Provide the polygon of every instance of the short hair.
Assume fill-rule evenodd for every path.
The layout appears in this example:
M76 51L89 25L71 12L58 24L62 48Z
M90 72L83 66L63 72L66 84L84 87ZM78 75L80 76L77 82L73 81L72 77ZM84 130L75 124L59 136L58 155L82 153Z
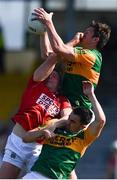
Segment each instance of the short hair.
M60 85L62 83L63 77L63 73L60 65L59 67L58 64L57 64L54 69L54 71L56 71L58 73L60 81Z
M94 37L99 37L99 41L97 45L97 49L99 49L99 50L103 48L107 43L110 37L111 29L111 27L110 26L106 24L101 22L97 22L93 20L91 24L89 24L91 25L89 26L94 28Z
M82 125L86 125L90 123L93 116L92 112L90 112L92 111L83 107L77 107L73 109L73 113L79 116L80 117L80 121Z
M63 76L63 66L62 68L61 64L57 64L54 69L54 72L55 70L58 74L59 76L59 82L58 91L59 95L62 95L63 94L62 90Z

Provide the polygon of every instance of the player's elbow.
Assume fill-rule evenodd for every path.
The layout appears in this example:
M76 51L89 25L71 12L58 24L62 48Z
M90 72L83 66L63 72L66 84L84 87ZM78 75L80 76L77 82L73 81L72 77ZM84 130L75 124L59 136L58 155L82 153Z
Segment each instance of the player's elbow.
M38 76L36 72L36 70L33 75L33 81L38 82L39 80Z
M28 143L27 136L27 132L22 135L22 140L24 143Z
M101 120L104 125L105 125L106 121L106 117L105 114Z
M26 135L22 137L22 139L24 143L28 143L33 142L29 139L31 138L29 137Z
M27 138L23 137L22 139L24 143L28 143Z
M100 127L104 127L105 123L106 123L106 119L105 114L104 116L100 118L99 123Z

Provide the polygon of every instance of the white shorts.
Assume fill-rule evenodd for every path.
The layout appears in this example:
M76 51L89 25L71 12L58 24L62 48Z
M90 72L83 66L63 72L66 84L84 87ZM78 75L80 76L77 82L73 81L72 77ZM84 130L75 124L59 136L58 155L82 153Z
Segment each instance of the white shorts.
M41 151L42 145L39 144L34 142L35 143L24 143L21 138L14 134L14 133L10 133L12 134L8 137L7 143L5 149L5 153L3 159L4 162L10 162L8 163L12 164L21 169L25 167L26 171L28 172L31 168L34 163L37 159Z
M48 179L49 180L49 178L45 177L41 174L37 172L33 172L33 171L25 175L22 179Z

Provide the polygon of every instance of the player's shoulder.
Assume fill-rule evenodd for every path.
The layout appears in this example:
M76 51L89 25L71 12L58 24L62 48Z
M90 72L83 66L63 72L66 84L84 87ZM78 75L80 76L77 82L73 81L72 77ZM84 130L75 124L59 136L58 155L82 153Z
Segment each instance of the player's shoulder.
M81 53L85 55L84 56L88 57L96 61L96 60L100 62L102 62L102 55L98 50L94 49L83 49L83 53Z
M68 101L69 102L68 98L61 94L60 93L59 98L61 101Z
M75 47L74 50L75 53L83 55L88 54L95 54L95 51L91 50L93 49L89 50L91 49L86 49L82 47Z
M102 52L100 52L96 49L86 49L82 47L78 46L76 47L74 47L74 51L77 53L82 54L93 54L102 56L101 53Z

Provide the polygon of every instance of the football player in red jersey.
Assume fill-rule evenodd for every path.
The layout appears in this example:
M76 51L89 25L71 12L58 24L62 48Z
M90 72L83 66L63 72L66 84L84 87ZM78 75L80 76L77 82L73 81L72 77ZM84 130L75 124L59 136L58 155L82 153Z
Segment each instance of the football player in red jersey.
M48 122L52 122L52 118L58 118L53 120L55 127L60 125L59 123L66 121L68 117L72 110L69 101L58 91L60 82L60 77L57 71L54 71L56 55L53 52L48 58L41 66L36 69L28 84L28 85L22 97L21 103L18 111L12 119L16 123L12 132L9 137L5 149L5 154L3 158L3 162L0 171L0 179L13 179L18 178L20 172L24 167L25 164L28 170L29 170L38 156L41 150L42 145L40 141L32 143L24 143L22 140L24 133L29 130L36 128L39 130L46 126L47 127ZM59 122L57 121L59 117Z

